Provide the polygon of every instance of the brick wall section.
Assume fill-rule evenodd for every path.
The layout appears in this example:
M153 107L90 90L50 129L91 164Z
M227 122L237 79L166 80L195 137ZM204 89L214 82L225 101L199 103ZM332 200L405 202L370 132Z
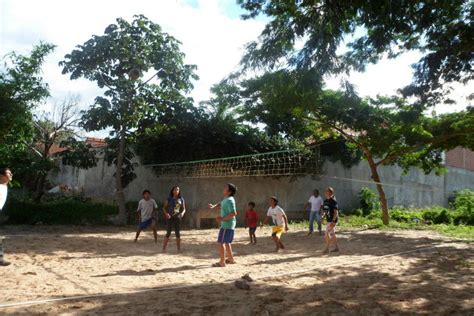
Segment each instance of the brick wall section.
M446 164L447 166L459 168L467 170L474 171L474 152L470 150L465 148L458 147L446 153Z

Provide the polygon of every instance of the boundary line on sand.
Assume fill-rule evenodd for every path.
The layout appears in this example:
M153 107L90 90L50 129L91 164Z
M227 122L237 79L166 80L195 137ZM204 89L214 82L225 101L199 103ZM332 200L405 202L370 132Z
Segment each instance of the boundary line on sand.
M119 295L136 294L157 291L162 291L184 289L190 288L214 286L220 283L209 283L207 284L199 283L197 284L185 285L157 288L149 288L147 289L107 293L103 293L65 297L43 299L8 303L0 303L0 309L12 307L12 308L24 306L28 306L46 304L50 303L70 301L90 299L101 297L105 297ZM434 248L436 244L432 244L428 246L422 246L415 249L393 253L376 257L365 258L353 261L345 262L339 262L325 266L325 268L331 268L341 266L348 266L360 263L371 261L375 262L385 258L393 257L399 255L426 250ZM321 270L321 268L313 268L311 269L303 269L281 274L277 276L271 275L272 276L255 277L254 280L260 280L273 279L295 274L301 274L307 272ZM220 284L232 283L234 279L230 280L226 280Z

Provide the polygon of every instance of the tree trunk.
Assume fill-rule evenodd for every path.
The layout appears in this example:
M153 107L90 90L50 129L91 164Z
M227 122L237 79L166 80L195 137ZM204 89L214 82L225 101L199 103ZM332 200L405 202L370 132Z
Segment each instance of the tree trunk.
M121 225L125 225L126 223L127 215L126 217L125 197L123 189L122 176L122 169L124 162L126 142L125 133L122 129L119 135L118 155L117 156L116 171L115 175L116 179L116 195L119 211L118 215L116 218L116 224Z
M34 197L34 201L39 203L44 193L44 186L46 179L44 175L39 175L36 180L36 185Z
M379 195L379 199L381 204L383 217L382 217L384 226L389 224L389 218L388 205L385 193L383 187L381 183L380 177L378 173L377 166L370 155L367 158L371 171L372 175L372 178L376 183L377 190Z

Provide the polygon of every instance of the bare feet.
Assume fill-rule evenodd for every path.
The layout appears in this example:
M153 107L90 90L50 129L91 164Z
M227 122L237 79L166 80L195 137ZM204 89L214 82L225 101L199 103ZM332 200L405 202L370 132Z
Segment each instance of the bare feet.
M225 267L225 264L223 264L219 262L217 263L212 264L212 267Z

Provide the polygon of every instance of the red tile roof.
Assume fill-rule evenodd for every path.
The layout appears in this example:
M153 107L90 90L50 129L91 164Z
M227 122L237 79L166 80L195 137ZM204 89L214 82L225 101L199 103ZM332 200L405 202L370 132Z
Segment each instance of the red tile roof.
M107 146L105 139L92 137L87 137L85 141L85 143L91 145L92 148L102 148Z

